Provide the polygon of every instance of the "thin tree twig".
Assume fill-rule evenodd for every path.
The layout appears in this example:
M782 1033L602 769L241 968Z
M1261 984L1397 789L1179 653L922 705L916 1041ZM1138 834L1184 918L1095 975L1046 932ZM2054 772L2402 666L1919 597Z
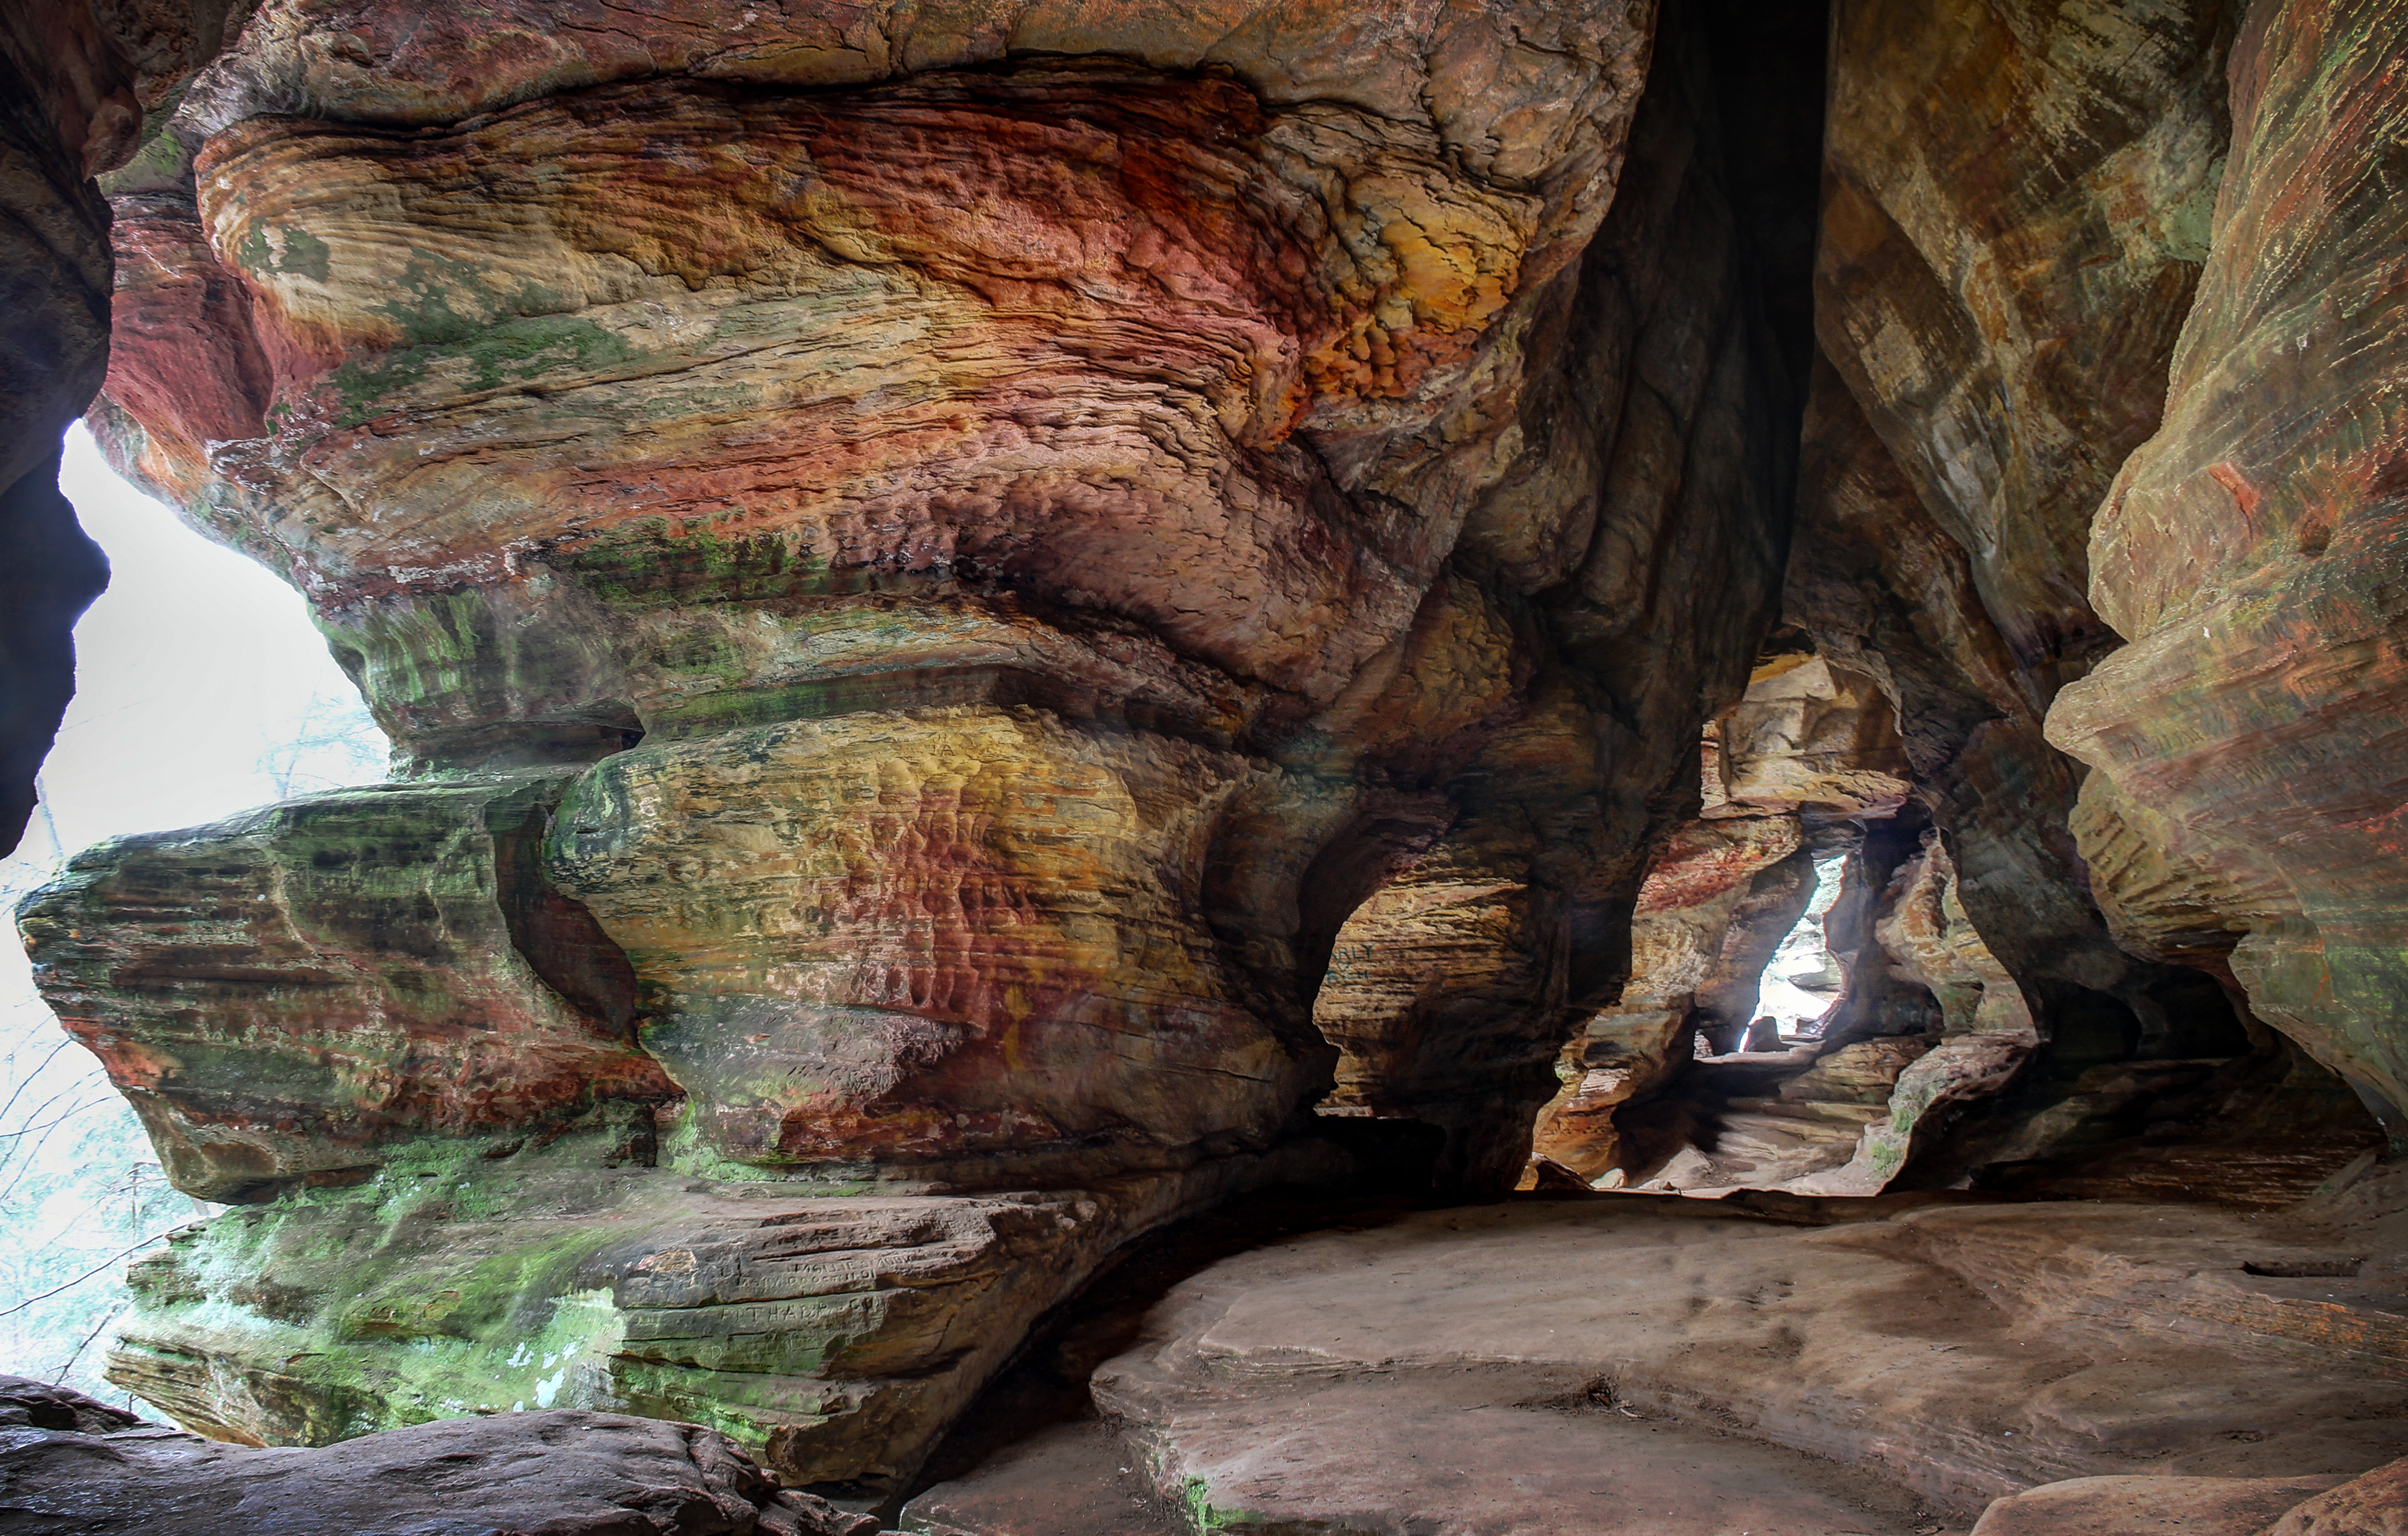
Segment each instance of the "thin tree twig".
M18 1167L5 1187L0 1187L0 1209L4 1209L25 1179L39 1163L41 1152L59 1125L108 1104L108 1097L104 1096L79 1106L66 1116L44 1128L44 1136L29 1150L21 1146L10 1155L18 1160ZM0 1165L5 1165L5 1159L0 1159Z
M26 1089L47 1068L65 1045L72 1042L70 1037L58 1041L40 1062L20 1078L5 1104L0 1104L0 1120L4 1120Z
M127 1303L120 1302L107 1313L99 1323L88 1333L54 1376L51 1385L63 1385L64 1379L86 1349L109 1324L124 1312Z
M36 1117L46 1113L61 1099L86 1090L90 1085L88 1082L78 1081L70 1083L52 1093L38 1104L25 1113L24 1120L28 1125ZM23 1127L20 1130L4 1134L11 1137L23 1134Z
M83 1283L104 1272L120 1260L171 1235L175 1228L169 1228L136 1243L105 1260L99 1265L72 1280L6 1308L0 1308L0 1317L10 1315Z
M36 1131L47 1130L67 1122L93 1108L108 1102L112 1096L105 1095L82 1100L50 1120L38 1125L27 1126L13 1131L0 1133L0 1141L9 1141Z
M70 1218L55 1226L50 1237L39 1244L24 1251L24 1257L38 1258L53 1251L71 1235L80 1230L86 1218L107 1202L117 1198L121 1192L118 1181L112 1181ZM128 1173L136 1173L143 1169L158 1169L161 1165L148 1161L137 1161L128 1165ZM130 1208L129 1218L136 1213Z

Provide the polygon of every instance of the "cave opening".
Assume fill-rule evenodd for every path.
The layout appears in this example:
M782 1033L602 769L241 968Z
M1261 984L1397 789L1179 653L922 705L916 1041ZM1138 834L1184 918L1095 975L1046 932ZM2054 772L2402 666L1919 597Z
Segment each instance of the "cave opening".
M1756 1013L1739 1047L1747 1052L1778 1052L1798 1041L1819 1039L1845 977L1843 958L1831 952L1827 940L1827 917L1842 894L1852 866L1850 850L1839 849L1811 854L1812 883L1805 907L1756 977ZM1701 1031L1698 1041L1710 1053L1712 1044Z

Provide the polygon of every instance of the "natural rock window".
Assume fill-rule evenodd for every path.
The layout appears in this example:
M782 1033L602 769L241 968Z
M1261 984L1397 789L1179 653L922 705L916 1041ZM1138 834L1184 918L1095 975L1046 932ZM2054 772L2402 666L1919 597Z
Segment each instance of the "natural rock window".
M1823 1019L1845 981L1844 963L1827 947L1825 922L1842 894L1849 863L1847 853L1836 851L1813 857L1813 883L1806 907L1759 974L1757 1012L1759 1019L1770 1019L1772 1038L1758 1044L1750 1040L1751 1049L1777 1049L1794 1041L1818 1039L1823 1032Z

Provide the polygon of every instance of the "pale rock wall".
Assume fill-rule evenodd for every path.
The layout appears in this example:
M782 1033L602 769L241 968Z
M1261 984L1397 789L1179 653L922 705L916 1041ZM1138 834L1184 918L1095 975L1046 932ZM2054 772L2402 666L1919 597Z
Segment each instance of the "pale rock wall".
M2091 598L2126 641L2050 712L2050 737L2093 768L2077 828L2123 938L2136 946L2228 958L2252 1009L2357 1086L2396 1146L2408 1137L2408 1043L2397 1023L2408 981L2402 963L2401 806L2408 794L2400 731L2402 616L2395 567L2408 486L2397 335L2408 289L2397 258L2402 229L2397 147L2408 108L2399 84L2408 12L2395 5L2254 4L2232 55L2233 151L2214 209L2213 246L2173 361L2164 422L2107 488L2090 534Z

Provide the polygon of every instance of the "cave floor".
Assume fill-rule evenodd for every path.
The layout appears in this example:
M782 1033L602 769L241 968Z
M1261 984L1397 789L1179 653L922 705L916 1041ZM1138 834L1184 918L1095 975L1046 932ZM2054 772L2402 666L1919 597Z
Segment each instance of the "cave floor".
M1165 1536L1199 1529L1431 1536L1566 1536L1574 1532L1774 1536L1965 1532L1993 1498L2071 1478L2143 1475L2166 1491L2236 1488L2198 1480L2354 1474L2408 1454L2408 1216L2368 1202L2317 1219L2185 1204L1920 1198L1839 1201L1548 1196L1439 1210L1362 1209L1320 1220L1281 1212L1256 1246L1240 1246L1241 1213L1184 1249L1141 1258L983 1400L903 1524L934 1536ZM2212 1536L2226 1526L2176 1498L2156 1529Z

